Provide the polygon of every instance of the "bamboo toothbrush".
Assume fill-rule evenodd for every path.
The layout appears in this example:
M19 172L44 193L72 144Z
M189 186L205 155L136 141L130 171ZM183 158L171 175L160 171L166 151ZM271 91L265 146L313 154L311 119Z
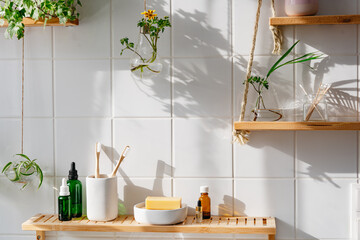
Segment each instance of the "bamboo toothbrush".
M122 161L123 161L127 154L130 149L130 147L128 146L126 146L122 153L118 162L115 168L112 173L109 177L113 177L115 176L118 169Z
M96 159L95 174L95 178L100 178L99 167L99 160L101 148L101 143L99 142L97 142L95 146L95 155Z

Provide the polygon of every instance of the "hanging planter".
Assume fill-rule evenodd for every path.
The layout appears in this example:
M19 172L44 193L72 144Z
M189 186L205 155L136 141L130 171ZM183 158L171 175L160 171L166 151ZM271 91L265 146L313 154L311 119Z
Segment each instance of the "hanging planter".
M2 171L9 180L15 183L17 183L21 185L21 189L23 189L27 186L33 181L35 177L38 177L39 182L38 187L39 188L41 187L43 180L43 173L39 165L35 162L37 159L32 160L27 156L23 154L17 154L15 155L21 158L7 163L2 170Z
M158 41L160 37L160 34L164 32L166 27L171 27L171 25L168 15L163 18L158 18L154 10L146 10L140 14L142 14L145 16L139 21L137 25L140 29L138 40L136 46L132 41L131 43L127 37L121 39L120 42L124 47L121 51L120 55L122 55L125 50L129 50L133 52L132 56L130 60L130 70L133 75L137 78L145 79L154 77L160 74L162 68L162 64L159 59L158 54Z

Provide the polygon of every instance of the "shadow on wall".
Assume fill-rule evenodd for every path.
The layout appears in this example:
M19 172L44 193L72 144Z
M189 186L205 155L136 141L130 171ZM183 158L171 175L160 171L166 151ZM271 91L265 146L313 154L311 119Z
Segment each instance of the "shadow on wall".
M219 29L212 27L207 21L207 13L201 12L197 10L193 13L182 10L174 12L172 22L180 23L184 26L191 26L181 40L182 46L188 46L195 51L201 48L200 52L205 52L211 58L180 58L174 59L172 72L173 72L174 81L173 85L174 115L178 117L196 116L215 117L231 117L231 58L220 56L225 52L231 49L230 40L225 38ZM166 67L170 65L168 59L162 59L164 69L158 79L148 79L138 80L132 78L127 80L133 81L135 86L146 96L161 104L163 112L171 112L170 97L167 93L171 86L163 83L168 81L169 74ZM164 0L155 0L151 1L152 5L165 7ZM211 33L211 38L202 39L203 33ZM219 128L224 128L228 126L219 121ZM126 70L128 66L122 65L120 71ZM187 48L186 52L192 51Z
M358 101L359 101L357 85L357 79L341 79L341 75L339 80L333 81L327 79L326 74L331 73L331 69L341 65L348 66L355 64L345 59L333 57L326 57L319 62L314 64L314 70L304 68L302 72L302 78L298 80L298 84L302 85L308 95L315 94L322 83L332 83L331 87L326 95L326 101L328 105L328 110L329 120L336 121L341 121L345 119L345 121L357 121L358 112ZM298 101L297 108L298 117L302 117L302 109L303 99L305 99L305 93L297 85L297 97ZM310 76L314 74L314 78Z
M170 176L173 170L173 168L162 160L158 160L156 175L153 184L152 189L148 189L143 187L138 186L131 181L131 180L120 167L118 171L123 179L125 183L123 191L124 199L119 199L119 214L123 215L131 213L134 205L141 202L145 200L147 196L164 196L163 189L163 179L165 175ZM122 187L121 185L117 187Z

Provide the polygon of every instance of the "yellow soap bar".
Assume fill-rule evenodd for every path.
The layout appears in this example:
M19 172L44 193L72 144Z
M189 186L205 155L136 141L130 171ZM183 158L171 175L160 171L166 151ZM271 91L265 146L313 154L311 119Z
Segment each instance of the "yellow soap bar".
M155 210L171 210L181 208L181 201L182 199L178 197L153 197L149 196L148 198L147 196L145 203L145 207L146 209Z

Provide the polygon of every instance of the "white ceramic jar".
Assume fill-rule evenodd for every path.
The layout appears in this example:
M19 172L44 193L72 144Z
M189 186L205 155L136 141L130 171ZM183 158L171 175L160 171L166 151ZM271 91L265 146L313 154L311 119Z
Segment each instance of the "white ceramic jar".
M101 174L99 178L94 178L94 175L86 177L86 188L87 210L87 216L89 220L98 221L109 221L115 219L118 215L118 205L117 182L117 177L109 177L105 174Z
M285 11L288 16L306 16L315 15L318 11L318 0L285 0Z

